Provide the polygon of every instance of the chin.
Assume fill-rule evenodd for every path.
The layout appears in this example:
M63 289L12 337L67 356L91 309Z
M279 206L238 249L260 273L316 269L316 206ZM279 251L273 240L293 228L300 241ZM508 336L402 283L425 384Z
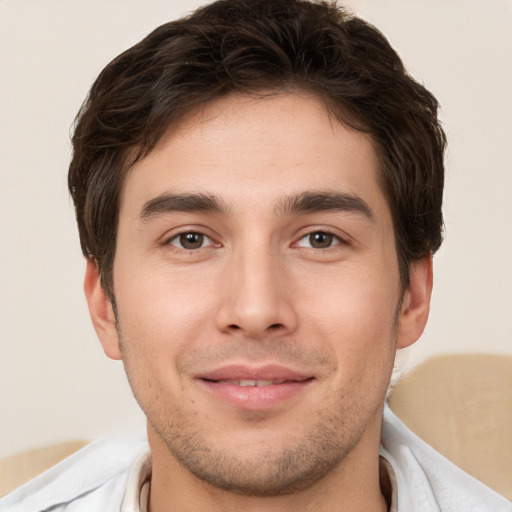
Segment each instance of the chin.
M228 436L225 442L219 442L218 436L208 437L205 433L188 426L172 433L159 430L158 434L166 448L181 467L212 487L248 496L277 496L290 494L310 488L329 474L334 474L337 468L344 459L358 444L365 431L365 425L354 429L354 424L348 425L346 415L323 418L317 414L315 421L300 432L269 441L269 435L259 442L256 434L252 440L245 435L243 440Z

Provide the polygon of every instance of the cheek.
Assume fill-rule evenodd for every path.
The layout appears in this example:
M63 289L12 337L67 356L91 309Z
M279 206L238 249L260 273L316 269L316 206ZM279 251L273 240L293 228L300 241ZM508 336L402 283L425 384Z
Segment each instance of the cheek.
M158 368L167 369L175 367L181 355L190 349L190 345L200 340L211 313L212 303L203 286L199 283L194 283L185 277L174 276L169 277L163 272L156 272L148 274L138 273L135 279L119 281L123 285L116 289L122 343L126 357L134 359L136 357L147 366L151 366L150 371L158 371Z
M151 281L140 276L118 290L118 316L123 364L132 390L138 402L149 418L158 418L163 401L170 412L178 413L179 404L183 401L182 391L184 384L182 376L179 370L180 362L199 338L204 328L204 314L200 311L207 307L188 286L181 290L172 283L161 279Z
M386 327L392 326L399 297L398 277L392 275L388 278L385 273L368 267L358 269L355 265L341 271L322 274L309 273L307 279L295 280L301 283L294 292L300 303L300 307L303 311L302 318L310 318L326 329L337 331L342 325L345 333L347 329L355 335L371 332L377 330L384 334Z
M305 282L303 289L297 292L297 296L305 298L300 304L302 324L306 330L313 332L319 343L325 343L339 366L348 369L344 374L358 371L361 375L368 368L385 360L387 364L394 354L395 332L395 318L399 295L399 289L394 279L382 278L382 273L363 269L353 269L353 271L334 274L324 279L314 278Z

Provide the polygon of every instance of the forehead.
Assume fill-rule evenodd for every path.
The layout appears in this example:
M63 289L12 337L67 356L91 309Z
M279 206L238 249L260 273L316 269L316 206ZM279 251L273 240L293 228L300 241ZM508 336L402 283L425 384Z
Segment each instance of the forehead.
M265 97L234 94L213 101L196 109L171 126L150 154L136 163L128 173L121 198L121 215L128 210L135 216L147 201L164 193L213 193L223 197L227 203L240 204L278 201L282 196L298 194L308 190L346 193L379 203L383 199L377 179L378 161L371 138L366 134L356 131L337 120L317 97L300 94L278 94Z

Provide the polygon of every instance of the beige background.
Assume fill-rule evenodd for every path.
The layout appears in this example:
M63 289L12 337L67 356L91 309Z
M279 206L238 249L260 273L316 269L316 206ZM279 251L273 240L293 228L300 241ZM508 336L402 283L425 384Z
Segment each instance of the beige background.
M128 389L121 365L105 358L90 325L82 292L83 263L65 181L70 152L69 131L73 118L94 78L108 61L159 24L191 10L201 2L186 0L0 0L0 453L1 457L29 447L76 438L96 438L117 431L141 429L144 421ZM373 22L386 34L414 75L426 83L441 101L450 147L446 193L446 242L435 259L436 278L430 323L421 341L400 358L403 365L410 368L431 355L449 352L473 352L512 353L512 9L512 0L353 0L347 3L359 14Z

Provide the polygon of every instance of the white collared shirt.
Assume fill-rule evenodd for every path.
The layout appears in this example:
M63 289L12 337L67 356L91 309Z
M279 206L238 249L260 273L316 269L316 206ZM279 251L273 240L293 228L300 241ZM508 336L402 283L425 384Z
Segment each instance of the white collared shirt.
M152 465L151 452L148 450L140 455L135 461L130 471L121 507L120 512L148 512L148 503Z

